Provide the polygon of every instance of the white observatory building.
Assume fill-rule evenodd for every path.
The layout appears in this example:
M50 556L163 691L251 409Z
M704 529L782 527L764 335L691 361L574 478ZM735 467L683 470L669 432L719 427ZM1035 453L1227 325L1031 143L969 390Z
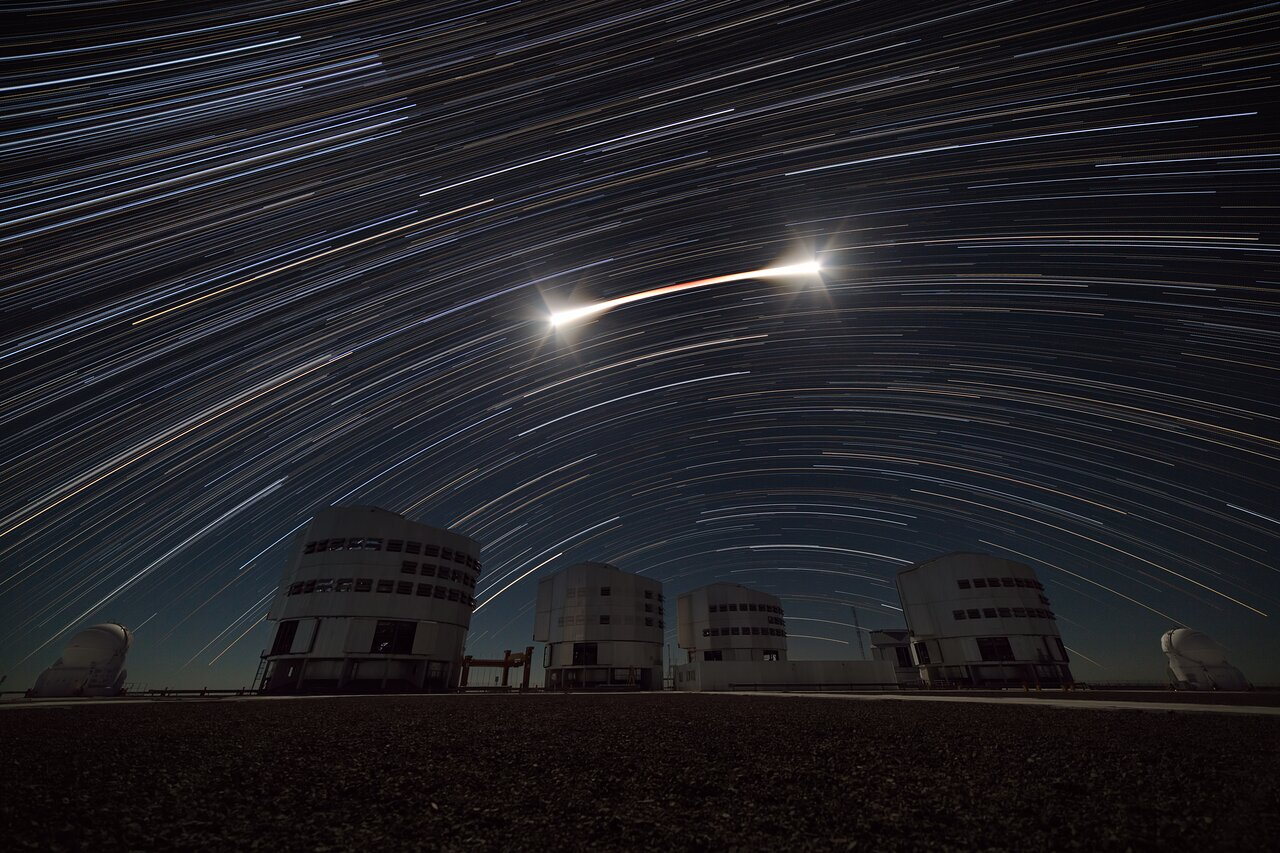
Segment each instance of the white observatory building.
M1161 639L1161 648L1168 659L1167 674L1172 685L1179 690L1248 690L1251 686L1241 671L1227 661L1224 650L1206 634L1183 627L1179 627L1165 632Z
M266 693L420 691L446 690L452 684L475 604L474 593L480 570L480 544L461 535L408 520L399 514L368 505L322 509L299 534L268 616L277 625L258 689Z
M786 661L787 643L784 616L780 600L774 596L734 583L715 583L681 595L677 600L678 645L687 651L689 661Z
M789 660L786 624L780 598L739 584L721 582L695 589L677 598L677 634L679 646L687 651L688 661L673 668L674 688L681 691L768 690L837 690L897 688L892 665L877 661Z
M76 633L64 648L61 657L40 675L29 694L34 697L119 696L124 690L127 672L124 668L125 659L133 641L133 634L121 624L103 622Z
M664 600L661 582L624 571L607 563L587 562L570 566L541 580L537 592L534 640L545 643L544 662L547 690L576 688L662 690L662 643L665 626Z
M980 553L951 553L904 568L897 573L897 586L911 637L911 651L922 682L929 685L941 682L975 686L1063 686L1072 683L1068 656L1044 587L1028 565Z

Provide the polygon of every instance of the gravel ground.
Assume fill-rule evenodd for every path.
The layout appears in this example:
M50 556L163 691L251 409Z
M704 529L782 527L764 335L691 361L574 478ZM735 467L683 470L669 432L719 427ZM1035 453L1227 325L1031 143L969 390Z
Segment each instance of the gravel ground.
M1065 691L1061 690L1025 691L1014 689L1002 691L969 690L933 691L912 689L903 691L904 695L917 695L985 697L1032 698L1057 700L1145 702L1270 707L1280 707L1280 691L1272 689L1243 692L1204 691L1140 690L1083 690Z
M7 710L0 714L0 834L6 849L301 849L592 850L626 849L783 850L1058 849L1275 850L1280 831L1280 719L1130 710L1093 711L1015 706L850 701L818 698L652 694L578 695L370 697L287 701L174 702Z

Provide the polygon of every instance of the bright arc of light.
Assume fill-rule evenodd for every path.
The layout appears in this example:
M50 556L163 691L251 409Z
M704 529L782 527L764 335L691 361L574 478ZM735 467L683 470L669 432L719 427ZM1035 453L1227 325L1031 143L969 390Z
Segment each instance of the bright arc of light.
M804 275L818 275L821 271L821 262L816 259L801 263L764 268L756 270L713 277L682 283L669 285L604 301L555 312L549 317L551 325L557 327L600 314L619 306L650 298L713 285L743 280L772 277Z

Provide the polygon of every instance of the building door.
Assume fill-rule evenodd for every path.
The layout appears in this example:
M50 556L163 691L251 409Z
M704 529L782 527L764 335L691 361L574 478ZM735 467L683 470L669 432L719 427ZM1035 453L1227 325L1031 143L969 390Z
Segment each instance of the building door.
M447 689L447 668L445 662L439 661L428 661L427 668L426 678L424 686L430 692L442 692Z

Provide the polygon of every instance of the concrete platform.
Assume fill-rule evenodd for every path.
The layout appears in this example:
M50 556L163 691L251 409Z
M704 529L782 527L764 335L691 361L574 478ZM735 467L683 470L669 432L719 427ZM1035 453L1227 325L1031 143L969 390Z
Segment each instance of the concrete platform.
M290 701L232 700L18 707L0 715L0 740L7 766L0 780L0 816L10 849L406 849L486 850L773 849L783 850L1072 849L1262 850L1280 836L1280 721L1268 716L951 701L903 701L770 695L577 694L360 697Z

